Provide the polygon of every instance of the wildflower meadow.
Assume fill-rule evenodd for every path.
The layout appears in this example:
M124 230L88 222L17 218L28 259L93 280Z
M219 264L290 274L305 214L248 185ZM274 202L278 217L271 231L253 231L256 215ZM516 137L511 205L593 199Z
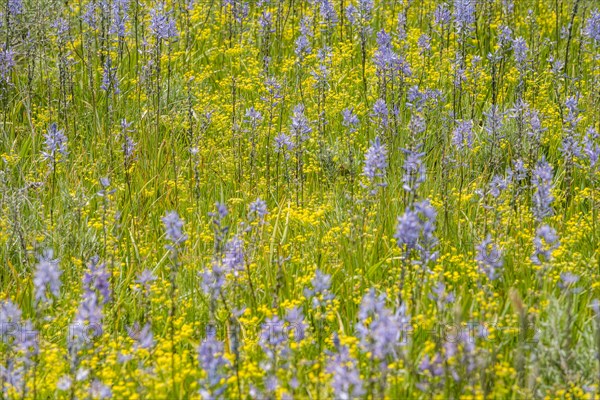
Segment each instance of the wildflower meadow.
M600 399L600 0L5 0L0 2L0 400L19 399L509 399Z

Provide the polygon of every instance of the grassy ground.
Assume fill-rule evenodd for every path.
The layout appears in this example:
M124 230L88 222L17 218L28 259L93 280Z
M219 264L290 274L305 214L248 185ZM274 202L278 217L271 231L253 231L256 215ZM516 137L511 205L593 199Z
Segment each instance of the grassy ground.
M106 0L53 1L9 0L2 7L0 66L0 209L0 373L2 398L329 398L596 398L600 389L600 350L598 189L600 110L600 6L594 1L426 1L254 2Z

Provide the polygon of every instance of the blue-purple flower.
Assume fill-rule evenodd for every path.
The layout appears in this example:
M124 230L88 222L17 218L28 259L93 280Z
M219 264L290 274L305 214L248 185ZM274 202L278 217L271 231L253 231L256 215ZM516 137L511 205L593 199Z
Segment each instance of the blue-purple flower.
M373 112L371 115L377 123L380 130L385 130L388 126L388 119L389 111L385 100L381 99L377 99L373 106Z
M16 65L15 58L15 53L13 49L7 48L3 48L0 51L0 82L10 86L11 82L11 74L13 70Z
M136 322L133 326L128 328L128 332L130 337L134 340L135 344L135 348L146 349L150 349L154 346L154 342L152 330L152 326L148 322L142 327Z
M52 123L49 128L47 134L44 134L45 142L45 149L42 153L43 159L50 161L50 167L53 168L55 163L64 160L68 154L67 147L67 138L63 130L59 130L56 123Z
M293 112L291 127L292 132L294 137L298 143L302 143L309 138L309 134L312 130L309 124L309 122L304 112L305 110L304 105L300 103L294 107Z
M520 70L524 70L526 66L526 61L527 63L529 49L525 40L523 37L518 37L513 40L512 47L515 60L517 66Z
M304 296L311 300L313 307L316 308L324 307L331 303L334 297L330 290L331 284L331 276L317 269L315 273L315 277L311 280L312 289L304 288Z
M252 202L249 206L249 213L251 216L255 216L260 221L264 222L264 218L268 213L267 206L265 201L259 198Z
M597 9L592 11L586 22L584 30L584 34L598 45L600 44L600 11Z
M503 266L503 255L501 250L492 240L491 236L489 234L476 248L477 252L476 259L479 265L480 269L488 278L491 281L498 279L501 275L501 270Z
M164 226L167 239L175 246L182 244L187 240L187 235L183 231L184 222L181 219L176 211L171 211L166 214L162 219Z
M551 192L552 190L552 183L553 173L552 166L543 157L538 163L533 172L532 182L535 189L533 197L533 213L536 220L540 221L549 216L553 215L552 203L554 198Z
M286 133L281 133L274 138L274 142L275 152L279 154L283 153L285 158L287 159L289 158L289 154L295 147L295 146L292 140Z
M342 115L343 119L342 124L344 127L348 128L349 132L355 132L360 121L359 120L356 114L354 114L353 109L349 108L347 108L342 111Z
M347 346L343 346L338 343L336 352L329 357L326 368L327 373L332 374L331 385L334 395L341 400L348 400L362 397L365 393L363 383L357 361L354 357L351 356Z
M538 228L533 242L534 244L534 253L531 258L532 262L537 265L541 265L546 262L546 263L552 260L552 254L560 245L556 231L551 227L547 225L543 225Z
M422 158L426 154L420 151L420 145L415 149L402 149L405 155L405 159L403 167L404 170L404 174L402 178L403 185L403 189L409 192L415 192L426 179L426 168Z
M49 300L48 293L52 294L53 296L58 297L60 293L60 289L61 283L60 279L62 272L59 266L59 260L54 258L52 249L47 249L38 257L38 261L35 272L33 281L35 290L35 302L46 302Z
M382 144L379 137L376 137L371 143L370 147L365 154L365 163L363 169L363 175L368 179L371 190L371 194L376 194L378 187L383 187L387 186L385 179L386 170L388 165L387 156L387 150L384 144Z
M406 335L411 328L410 321L403 304L395 314L386 307L386 296L383 294L377 295L372 288L363 298L360 306L358 315L359 321L356 325L356 329L357 335L360 341L360 347L366 353L370 354L370 357L383 363L387 358L396 356L400 347L406 345Z
M435 249L438 243L438 241L434 234L436 227L436 211L431 205L429 200L424 200L415 204L413 208L407 208L404 214L397 218L396 231L394 235L398 246L405 251L405 257L409 255L412 250L416 250L419 256L415 263L420 265L428 272L428 265L437 260L438 253Z
M443 3L437 6L434 12L434 23L441 27L445 27L451 23L452 19L452 14L447 4Z
M472 31L475 20L475 0L454 0L454 20L456 27L458 33L469 33Z
M175 23L174 19L170 15L170 14L164 11L165 6L162 2L158 7L150 10L150 29L153 35L159 40L167 40L178 36L178 32Z
M227 272L232 273L236 275L245 268L245 263L244 244L242 239L237 235L235 235L226 243L224 256L222 262L223 267Z
M473 145L473 120L467 120L465 121L460 121L457 125L453 132L452 142L455 147L460 151L464 150L465 148L472 149Z
M198 349L198 359L199 365L204 374L200 381L200 395L204 400L222 398L224 392L227 388L228 369L231 363L225 357L224 344L212 335L208 335L208 337L202 341Z

